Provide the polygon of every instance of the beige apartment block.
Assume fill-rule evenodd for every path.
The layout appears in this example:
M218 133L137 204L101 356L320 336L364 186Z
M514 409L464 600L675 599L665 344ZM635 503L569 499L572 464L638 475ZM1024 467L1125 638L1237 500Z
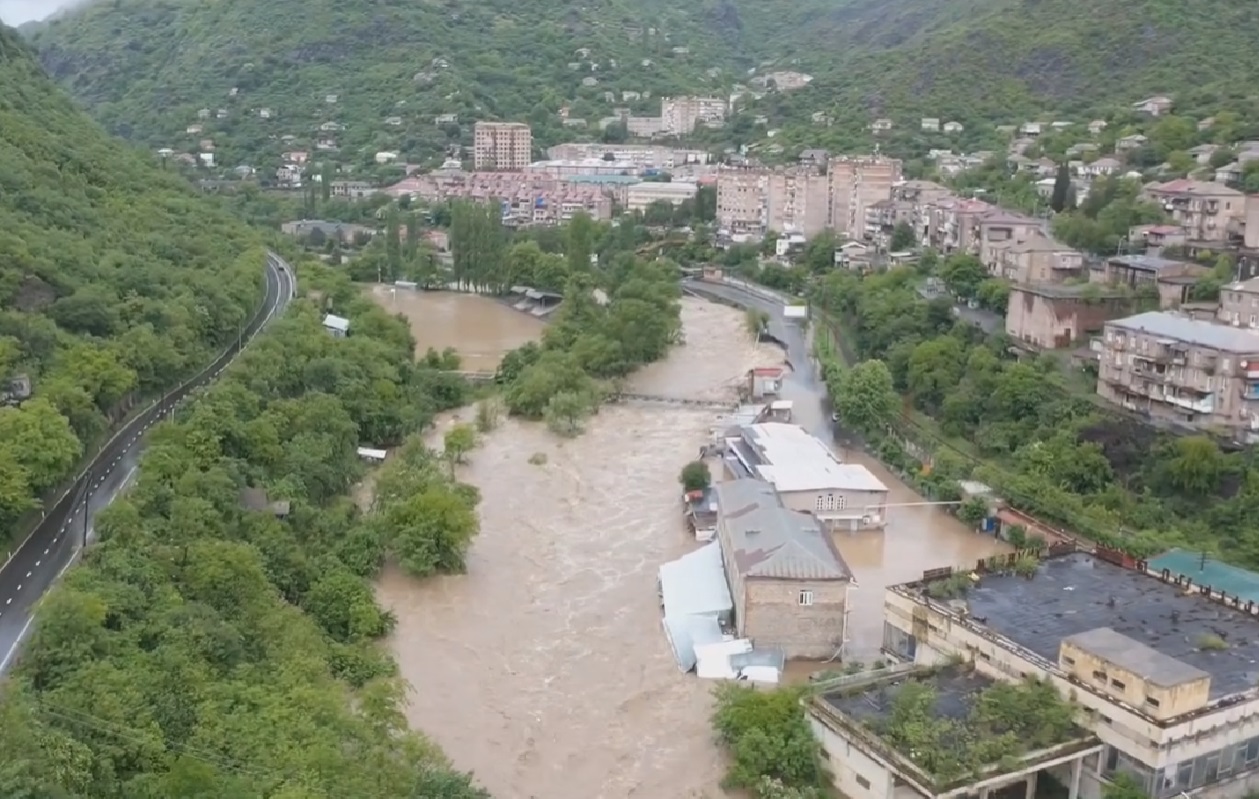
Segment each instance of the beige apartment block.
M1001 266L1001 254L1012 246L1043 235L1046 227L1045 220L999 209L985 215L978 221L979 243L978 257L991 274L995 275L999 273Z
M927 206L926 239L924 243L943 253L968 253L977 254L979 249L979 222L987 215L997 210L995 206L980 200L951 197L946 197Z
M775 171L769 175L767 183L767 229L779 233L800 233L810 239L823 232L829 225L829 186L828 177L809 167L796 167Z
M1077 722L1094 735L1101 748L1080 766L1043 768L1081 799L1100 799L1110 780L1122 773L1132 777L1145 795L1158 799L1192 796L1202 799L1240 799L1259 788L1259 694L1252 665L1259 656L1259 610L1254 603L1199 583L1196 559L1192 579L1103 549L1096 554L1066 551L1056 548L1029 576L1010 572L970 575L971 565L956 574L931 574L914 583L889 587L885 593L883 650L891 656L923 666L936 666L961 660L992 679L1013 681L1031 677L1047 681L1078 706ZM971 789L960 795L984 795Z
M1186 229L1189 240L1195 242L1225 242L1239 232L1247 217L1247 202L1244 193L1219 183L1186 179L1153 184L1144 188L1144 198L1158 204L1173 217L1176 223Z
M693 132L701 124L710 125L723 123L727 110L727 103L723 98L709 97L680 96L661 98L661 116L663 132L673 136L685 136Z
M1251 329L1259 329L1259 278L1252 278L1246 281L1234 282L1221 288L1217 316L1221 323L1237 327Z
M1050 236L1038 231L1024 239L1009 245L996 253L996 268L989 270L995 275L1017 284L1059 284L1083 274L1085 261L1082 253L1054 239Z
M1247 196L1245 206L1245 219L1243 227L1244 246L1249 249L1259 249L1259 194Z
M522 170L532 162L532 138L531 129L527 124L510 122L490 122L478 121L474 127L474 169L479 170Z
M768 187L771 171L758 167L744 167L722 166L718 170L716 220L720 229L735 237L762 238L768 228Z
M1159 311L1106 322L1099 355L1098 394L1107 400L1135 412L1193 428L1225 432L1242 441L1259 440L1259 332L1197 320L1175 313Z
M699 186L691 182L675 182L641 182L628 186L625 191L624 205L627 211L644 211L656 202L666 202L671 205L676 206L695 197Z
M828 165L830 204L830 227L843 236L855 239L864 238L866 232L867 208L879 202L891 199L894 186L902 181L902 164L900 160L887 158L876 154L867 156L840 156L831 159Z

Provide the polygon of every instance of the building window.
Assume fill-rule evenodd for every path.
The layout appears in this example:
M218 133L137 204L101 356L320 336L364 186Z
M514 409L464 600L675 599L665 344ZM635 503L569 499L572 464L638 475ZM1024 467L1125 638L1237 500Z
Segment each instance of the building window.
M1107 679L1107 675L1104 671L1094 670L1092 673L1093 678L1104 683Z
M1148 696L1145 699L1146 704L1154 708L1158 708L1160 706L1160 702L1156 699L1152 697Z
M1116 689L1121 691L1126 689L1125 683L1119 680L1115 679L1111 679L1110 683L1112 687Z
M841 495L836 497L835 508L839 510L844 510L846 507L846 496Z
M1072 657L1063 656L1062 661L1068 666L1075 666L1075 661Z
M824 497L818 495L815 500L815 508L818 512L824 510Z
M812 606L814 603L814 595L812 591L808 590L799 591L798 603L802 606Z
M864 789L870 789L871 785L870 781L859 774L855 774L855 779L859 786Z

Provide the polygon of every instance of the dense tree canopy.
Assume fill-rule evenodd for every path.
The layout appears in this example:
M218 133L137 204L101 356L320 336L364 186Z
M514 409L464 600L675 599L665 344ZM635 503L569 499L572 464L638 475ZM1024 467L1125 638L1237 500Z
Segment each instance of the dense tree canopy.
M390 630L393 619L377 605L367 580L389 556L417 574L459 570L467 544L476 531L476 490L451 483L438 459L412 436L444 405L427 363L413 363L413 344L404 323L373 306L335 276L315 272L312 282L353 325L353 336L336 340L322 331L318 310L302 300L177 421L154 429L136 488L97 517L100 542L47 598L0 706L0 794L9 797L207 797L396 797L470 799L486 795L450 769L438 751L407 729L401 710L403 691L391 659L371 640ZM363 514L346 495L362 471L355 452L359 443L399 447L398 457L381 472L374 505ZM244 488L262 489L270 501L288 502L287 511L244 507Z
M0 27L0 399L9 395L13 378L29 377L36 399L0 411L0 526L7 530L48 489L72 474L81 454L100 440L112 422L140 397L158 393L201 367L232 340L260 298L264 260L258 239L239 221L195 196L179 177L165 173L101 131L43 76L30 53L9 29Z

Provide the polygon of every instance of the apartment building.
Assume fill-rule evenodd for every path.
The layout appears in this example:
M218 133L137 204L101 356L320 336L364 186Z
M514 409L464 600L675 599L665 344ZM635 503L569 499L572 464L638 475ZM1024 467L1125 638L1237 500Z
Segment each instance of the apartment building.
M478 121L474 127L474 168L479 171L484 170L522 170L532 162L532 136L531 129L527 124L510 122L492 122Z
M1244 281L1235 282L1222 287L1219 297L1219 305L1216 318L1223 324L1250 329L1259 329L1259 278L1251 278Z
M1018 284L1060 284L1084 274L1085 260L1082 253L1056 240L1044 233L1036 231L1021 241L1017 241L996 252L996 266L989 271L994 275Z
M710 155L706 151L644 144L610 144L598 142L583 143L565 143L546 149L547 158L553 161L584 161L588 159L606 159L609 154L613 162L631 164L638 169L649 168L671 169L687 165L701 165L709 163Z
M933 181L921 180L905 180L893 186L891 199L895 207L893 214L893 224L904 221L912 228L920 242L927 240L929 235L928 208L934 203L954 196L950 189Z
M718 171L717 182L716 220L720 230L739 240L758 240L763 237L768 229L768 188L771 171L761 167L721 166Z
M663 132L672 136L685 136L690 134L701 124L712 126L718 126L723 123L727 112L726 99L713 97L680 96L661 98L661 117Z
M1133 411L1194 428L1222 430L1243 441L1259 440L1259 332L1193 319L1179 314L1157 311L1106 322L1099 355L1098 394L1108 401Z
M771 172L768 177L766 210L767 230L779 233L798 233L807 238L811 238L823 232L829 225L829 180L813 168L802 166Z
M600 220L610 219L612 214L612 200L606 188L596 183L577 182L546 175L520 172L465 172L458 170L444 171L412 176L385 189L384 193L396 198L405 196L431 203L440 203L455 199L466 199L486 203L497 203L502 207L504 224L523 226L561 224L580 212Z
M879 202L891 199L894 186L902 181L902 162L875 154L867 156L841 156L830 159L828 166L830 205L830 227L839 234L854 239L865 238L866 232L867 208Z
M1046 225L1044 220L999 209L996 209L978 219L978 257L991 274L996 275L1001 271L1001 256L1004 251L1015 245L1044 235Z
M1193 796L1208 799L1239 799L1259 788L1259 694L1252 667L1259 655L1259 605L1247 598L1223 594L1188 577L1101 548L1094 554L1069 551L1070 545L1055 547L1030 575L1003 573L937 570L915 583L889 587L885 592L884 652L925 667L962 659L983 676L1009 682L1031 677L1047 681L1081 708L1076 721L1093 735L1098 747L1084 750L1083 763L1040 766L1081 799L1099 799L1114 776L1127 773L1153 799Z
M1063 349L1080 345L1093 335L1102 333L1107 321L1125 316L1132 310L1133 300L1126 293L1089 284L1066 285L1041 283L1037 284L1017 284L1011 287L1005 317L1005 329L1010 338L1029 348L1036 350Z
M1148 185L1143 191L1143 198L1161 205L1186 232L1189 240L1196 242L1226 242L1239 235L1246 218L1246 198L1244 193L1219 183L1186 179Z
M937 201L927 208L926 234L925 244L943 253L979 253L979 222L984 216L997 210L996 206L979 200L952 197Z

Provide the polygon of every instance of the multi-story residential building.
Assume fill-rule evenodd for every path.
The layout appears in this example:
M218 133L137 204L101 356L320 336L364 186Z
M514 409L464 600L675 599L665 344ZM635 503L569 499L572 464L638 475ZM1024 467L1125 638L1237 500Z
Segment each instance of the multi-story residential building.
M1251 329L1259 329L1259 278L1251 278L1246 280L1232 283L1221 288L1217 313L1217 317L1222 324Z
M723 123L727 110L727 102L724 98L708 97L681 96L661 98L661 116L663 132L673 136L683 136L691 134L699 124L714 126Z
M717 180L717 200L716 219L719 229L737 239L761 239L768 229L768 187L770 171L761 167L746 167L724 166L719 168Z
M479 170L522 170L532 162L532 136L531 129L527 124L511 122L492 122L478 121L474 127L474 169Z
M1243 228L1243 239L1244 247L1251 249L1259 249L1259 194L1246 196L1245 213Z
M1215 182L1181 179L1147 186L1143 192L1144 198L1160 205L1170 214L1177 224L1185 228L1190 242L1226 242L1239 234L1246 218L1246 198L1243 192Z
M637 175L641 170L631 162L608 161L601 158L587 158L576 160L547 160L534 162L526 166L523 171L530 173L544 174L556 177L626 175Z
M829 183L827 177L813 168L803 166L772 171L767 179L767 230L779 233L798 233L809 239L821 233L829 226Z
M1099 356L1098 395L1127 409L1195 428L1226 430L1242 441L1259 436L1259 332L1193 319L1170 312L1150 312L1106 323Z
M696 183L672 181L674 182L640 182L626 187L624 195L624 203L626 211L644 211L655 202L665 202L676 206L697 196L698 187Z
M887 158L876 154L869 156L842 156L831 159L828 166L830 205L830 227L840 234L852 238L864 238L866 231L866 208L874 204L891 198L893 186L902 180L902 164L900 160Z
M892 190L893 212L893 225L899 222L906 222L913 230L919 242L926 242L929 236L929 207L936 202L954 196L949 188L934 182L925 180L907 180L894 185Z
M995 206L979 200L950 197L935 202L928 207L925 244L943 253L963 252L978 253L979 245L979 222L986 215L996 210Z
M831 658L840 652L844 642L852 575L830 536L812 516L788 509L771 484L752 478L722 481L714 486L718 511L716 537L721 549L723 567L731 593L737 635L751 640L758 648L779 648L787 658Z
M553 161L584 161L588 159L604 159L610 154L613 162L630 164L639 169L647 168L672 169L680 166L708 164L711 156L706 151L644 144L609 144L597 142L584 143L566 143L547 148L547 158Z
M995 270L990 270L995 275L1017 284L1059 284L1083 274L1085 265L1083 254L1043 233L1037 231L1023 240L1011 244L998 252Z
M1124 316L1132 310L1133 301L1129 294L1091 284L1066 285L1056 284L1031 284L1011 286L1005 318L1005 331L1013 339L1033 349L1062 349L1079 345L1091 335L1102 333L1106 321Z
M458 198L502 205L504 224L523 226L560 224L580 212L602 221L612 217L612 200L606 187L596 183L587 183L522 172L465 172L456 168L407 178L383 191L393 197L407 196L436 204Z
M978 257L992 275L998 274L1001 268L1000 256L1003 251L1016 244L1038 237L1043 237L1046 225L1044 220L1006 211L999 208L978 219Z
M1101 548L1094 554L1072 551L1070 544L1056 548L1029 574L936 570L915 583L889 587L884 593L884 653L923 666L940 666L960 659L986 678L1008 682L1031 678L1046 681L1077 708L1076 722L1093 734L1095 746L1074 749L1074 754L1036 765L1034 771L1051 773L1069 798L1099 799L1115 776L1126 773L1152 799L1192 796L1207 799L1239 799L1259 788L1259 694L1252 666L1259 657L1259 606L1231 581L1228 595L1197 577L1198 557L1191 556L1195 578ZM992 771L981 769L975 786L961 788L948 796L985 795ZM897 789L876 796L910 799L922 791ZM834 761L850 760L832 746L822 742ZM877 783L879 770L862 774L866 786ZM845 792L857 799L872 799L877 794ZM1212 563L1202 577L1225 571ZM1028 796L1035 791L1035 773L1029 775ZM851 758L854 767L868 765L865 759Z

